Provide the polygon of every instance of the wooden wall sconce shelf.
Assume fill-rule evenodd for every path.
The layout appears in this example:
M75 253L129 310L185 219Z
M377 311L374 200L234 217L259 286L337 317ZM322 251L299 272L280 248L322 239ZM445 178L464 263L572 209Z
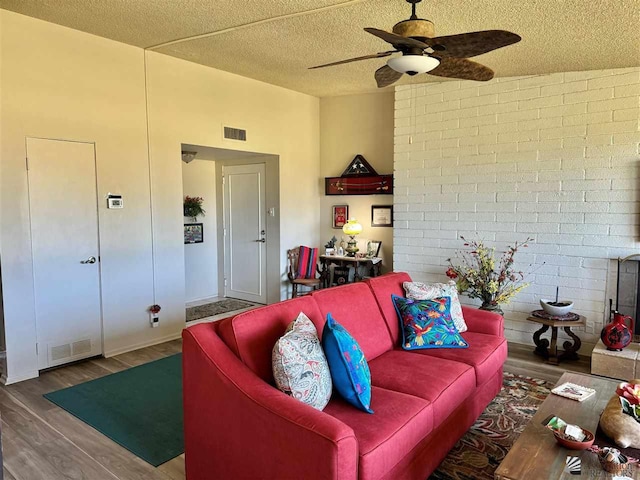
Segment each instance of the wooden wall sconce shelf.
M325 195L360 195L383 194L393 194L393 174L379 175L364 158L362 155L356 155L347 168L340 177L325 177Z

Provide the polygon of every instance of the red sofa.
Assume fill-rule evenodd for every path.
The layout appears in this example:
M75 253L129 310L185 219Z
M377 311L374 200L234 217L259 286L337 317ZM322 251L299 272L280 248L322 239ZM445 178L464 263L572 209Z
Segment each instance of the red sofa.
M404 295L402 282L411 280L406 273L391 273L362 282L314 292L310 295L255 309L216 323L200 324L183 331L184 420L186 472L188 480L223 479L426 479L501 389L503 365L507 355L502 316L480 310L462 307L469 330L462 335L469 344L469 349L436 349L405 351L399 347L399 322L391 300L391 294ZM364 352L371 370L373 415L363 412L346 403L335 393L324 411L319 411L275 389L271 368L272 346L300 311L305 312L321 333L328 311L356 338Z

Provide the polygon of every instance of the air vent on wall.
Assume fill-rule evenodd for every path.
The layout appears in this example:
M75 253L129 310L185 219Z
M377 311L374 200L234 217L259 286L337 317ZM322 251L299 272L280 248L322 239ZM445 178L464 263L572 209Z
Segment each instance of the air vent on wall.
M71 344L63 344L61 345L51 346L50 351L51 361L55 362L66 358L71 357Z
M230 127L224 126L224 138L229 139L241 141L246 141L246 130Z
M90 353L92 348L90 339L86 339L78 341L72 343L72 352L74 356L79 355Z

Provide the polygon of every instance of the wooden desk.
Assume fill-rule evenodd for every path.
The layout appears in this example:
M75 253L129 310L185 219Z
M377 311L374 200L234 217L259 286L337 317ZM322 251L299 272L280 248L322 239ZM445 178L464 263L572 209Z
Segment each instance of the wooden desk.
M557 443L552 432L542 425L543 420L551 414L555 415L572 424L576 424L595 433L599 422L600 415L616 389L618 381L582 374L567 372L562 375L557 385L569 382L596 389L596 394L580 402L552 394L547 397L494 473L495 480L524 480L551 479L555 480L588 479L612 479L613 475L603 470L595 454L587 451L568 450ZM582 476L575 476L564 471L567 456L579 456L582 462ZM637 467L631 465L626 475L637 479L640 472Z
M578 326L585 326L586 322L585 317L580 316L578 320L552 320L531 316L526 319L536 323L542 324L541 328L533 334L533 339L536 346L534 353L543 357L551 364L558 365L561 360L577 360L578 356L577 352L581 346L581 340L575 333L571 331L571 327ZM567 340L563 344L564 351L558 354L557 347L557 339L558 327L563 328L566 334L573 339L573 344ZM549 329L550 326L552 329L551 343L546 339L541 339L540 336Z
M373 277L380 275L380 271L382 263L381 258L377 257L369 258L358 258L346 256L328 255L320 255L319 260L322 265L321 272L321 276L323 288L329 287L330 273L330 265L334 265L340 267L345 267L354 268L354 281L358 281L362 280L359 270L359 266L365 266L369 275Z

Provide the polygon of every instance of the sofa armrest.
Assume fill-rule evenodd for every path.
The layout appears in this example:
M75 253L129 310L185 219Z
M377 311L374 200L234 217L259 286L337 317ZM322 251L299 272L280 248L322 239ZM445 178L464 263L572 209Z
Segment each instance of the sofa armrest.
M244 365L228 348L209 325L202 324L183 331L183 388L186 474L189 480L220 478L272 478L357 479L358 447L353 430L337 419L291 398L263 381Z
M499 314L466 306L462 306L463 316L469 332L489 334L497 336L504 337L504 318Z

